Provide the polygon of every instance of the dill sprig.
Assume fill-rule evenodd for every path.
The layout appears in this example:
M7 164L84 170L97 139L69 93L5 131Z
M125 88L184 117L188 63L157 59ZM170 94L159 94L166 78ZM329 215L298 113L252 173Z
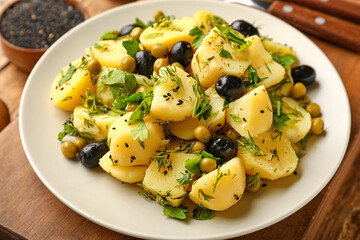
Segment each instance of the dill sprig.
M199 121L200 120L202 119L207 120L211 115L212 107L210 103L210 100L202 88L199 80L197 75L195 79L196 80L195 84L193 86L193 90L195 94L196 98L195 104L192 115L193 118L197 117Z
M160 83L166 82L170 79L173 83L172 88L173 91L180 92L178 91L183 85L181 79L176 73L176 68L171 66L167 66L162 68L161 68L158 81Z
M248 182L246 186L246 188L254 188L258 186L261 182L261 180L259 174L259 173L254 174L256 175L250 176L248 178Z
M253 154L253 155L257 157L258 156L266 156L263 151L262 151L258 145L256 145L254 138L251 136L249 132L248 131L249 138L247 138L243 136L239 137L241 138L237 140L238 143L240 148L248 152Z

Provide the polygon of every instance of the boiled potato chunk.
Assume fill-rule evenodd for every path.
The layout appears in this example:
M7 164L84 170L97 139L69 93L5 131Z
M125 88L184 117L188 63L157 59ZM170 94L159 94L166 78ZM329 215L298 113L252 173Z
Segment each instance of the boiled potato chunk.
M158 24L151 27L146 28L142 33L140 37L140 41L146 49L151 50L152 46L158 43L161 43L167 46L169 51L175 43L179 41L186 41L191 43L195 37L189 35L190 30L194 28L196 24L193 18L189 17L183 17L185 18L172 20L165 18Z
M194 118L190 117L180 122L172 122L168 124L168 128L173 135L182 139L186 140L190 140L195 139L194 129L200 125L205 126L212 132L215 132L219 130L224 126L225 122L225 112L223 108L224 99L219 96L216 91L214 87L212 86L205 91L205 94L209 97L212 108L212 112L210 117L206 120L202 119L199 122L198 118Z
M299 141L304 138L309 131L311 127L311 116L305 109L301 107L297 101L291 98L286 97L282 97L282 109L284 113L288 115L288 116L291 120L291 124L287 125L282 131L285 136L293 143L295 143Z
M289 140L285 135L279 136L277 132L267 131L253 138L257 146L261 149L265 156L255 156L255 154L248 151L239 147L238 151L238 155L242 160L244 164L246 173L248 175L254 175L257 173L259 173L260 178L264 178L268 179L273 180L291 175L297 167L298 162L298 158Z
M205 91L205 94L209 97L211 106L212 106L212 111L211 115L206 121L206 125L205 125L211 132L215 132L219 130L224 126L225 122L225 109L223 109L224 101L224 99L218 95L216 91L214 86L212 86Z
M171 133L175 136L185 140L190 140L195 139L194 129L200 125L204 125L196 118L194 118L190 117L185 120L180 122L172 122L168 124L168 128Z
M89 60L86 58L81 58L71 63L71 69L69 70L70 66L65 67L55 78L52 85L51 89L50 98L54 104L63 109L69 111L73 111L75 107L81 104L81 96L85 96L86 89L92 89L93 87L89 72L86 68L79 67L85 62ZM66 75L70 77L67 81L61 84L60 80L66 79ZM72 73L72 69L75 68L75 69Z
M267 88L276 84L280 82L284 78L285 74L285 69L278 63L273 60L271 56L266 50L263 45L260 38L256 35L246 38L246 40L251 42L250 50L252 58L251 65L256 69L257 73L260 78L267 78L259 84L263 85Z
M223 35L219 35L220 30L215 27L210 32L203 40L199 47L196 51L193 57L191 64L193 75L198 77L202 87L207 88L216 83L217 79L222 76L228 74L234 75L239 77L243 75L243 74L251 63L251 57L249 48L236 52L237 48L235 45L233 48L232 44L225 40ZM231 54L231 58L225 58L220 56L221 48Z
M164 158L171 163L171 168L162 166L159 171L156 161L153 161L148 168L145 175L143 182L144 188L150 191L154 195L158 194L166 198L167 202L172 206L176 207L181 204L186 194L187 186L181 185L179 187L179 182L176 180L182 177L186 170L185 166L187 159L192 159L198 156L194 154L180 153L171 153Z
M273 117L271 101L265 88L262 85L252 90L245 95L239 99L230 103L226 115L226 119L229 124L241 135L247 137L249 132L251 136L255 136L270 129L273 121Z
M160 69L159 77L155 85L153 94L154 94L150 110L150 115L155 118L165 121L180 121L184 120L192 115L196 97L192 87L195 83L195 79L194 79L186 72L180 68L176 67L164 67ZM181 84L179 85L179 81Z
M137 124L128 125L128 121L132 113L130 112L121 117L113 123L110 127L108 135L108 143L113 161L121 166L136 166L140 165L145 166L149 165L151 157L156 155L156 151L161 147L162 141L165 137L164 135L163 128L160 124L156 123L156 119L155 119L147 115L144 119L145 124L147 129L148 135L147 139L143 142L144 148L141 146L139 138L134 141L133 135L131 131L139 125Z
M214 16L210 11L206 10L196 12L193 16L193 20L194 19L198 28L203 31L204 34L208 34L211 30L213 27L212 20L213 22Z
M104 171L108 173L115 178L123 182L128 183L132 183L141 182L144 178L147 167L142 166L126 167L115 164L113 162L111 159L110 151L104 155L99 161L99 164Z
M122 43L130 39L125 37L125 38L118 40L105 40L97 42L95 45L85 51L91 56L89 57L94 58L98 60L102 66L117 68L121 69L121 63L122 59L126 56L128 56L127 50L123 47Z
M262 39L262 43L266 50L269 52L275 53L278 52L280 56L288 54L295 56L296 54L296 52L292 47L273 41L269 39Z
M199 178L196 183L192 185L192 189L189 195L190 199L196 203L201 204L205 207L212 210L218 211L222 211L227 209L238 202L242 196L246 186L246 181L245 170L242 162L240 158L236 157L223 164L218 171L217 169Z
M114 116L116 117L111 116L108 114L95 115L91 116L89 114L89 110L81 106L77 106L74 110L73 115L73 122L75 127L77 128L79 132L88 133L94 138L94 140L100 141L105 139L107 137L109 129L113 122L117 120L120 116Z

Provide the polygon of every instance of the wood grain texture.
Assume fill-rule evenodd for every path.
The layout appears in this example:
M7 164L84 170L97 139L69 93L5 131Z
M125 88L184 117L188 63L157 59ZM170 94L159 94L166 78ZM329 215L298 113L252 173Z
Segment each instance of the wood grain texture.
M275 1L269 9L269 12L294 26L300 30L341 46L356 52L360 52L360 25L355 24L323 13L306 8L296 4L283 2L279 1ZM321 24L317 23L324 22Z
M342 19L346 19L353 22L358 23L360 23L360 1L354 1L334 0L330 0L326 1L320 0L287 0L285 1L293 2L297 4L309 7L309 8L317 10L335 16L337 16Z
M19 70L11 64L0 70L0 96L7 104L10 110L12 123L5 128L0 134L0 187L0 224L30 239L112 239L129 240L134 238L111 231L89 221L74 212L54 197L39 180L30 166L22 149L19 136L17 116L21 92L27 78L27 74ZM336 175L346 175L346 179L338 187L334 187L339 181L337 177L315 198L303 208L289 217L278 223L260 231L234 239L241 240L270 239L311 239L304 235L305 231L316 230L315 240L319 235L325 239L335 239L342 237L351 237L346 230L354 226L352 219L360 201L359 176L359 156L351 165L347 162L353 158L348 153L341 167L342 170L346 164L353 166L349 171L345 168ZM359 127L360 121L360 81L356 81L360 75L360 55L331 44L314 37L310 37L327 55L339 73L348 92L351 107L353 127L349 149L360 148L359 143L355 137L360 131ZM93 0L83 0L82 2L92 16L113 7L129 1L103 0L99 1ZM0 7L3 2L8 0L0 0ZM337 197L329 198L330 194ZM313 216L318 208L317 215ZM321 218L320 213L326 217ZM337 204L340 198L341 203Z

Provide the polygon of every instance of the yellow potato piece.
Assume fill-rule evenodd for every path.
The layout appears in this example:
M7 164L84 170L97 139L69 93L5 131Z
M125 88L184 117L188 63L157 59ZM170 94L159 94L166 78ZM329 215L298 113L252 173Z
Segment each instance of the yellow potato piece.
M267 78L258 85L263 85L267 88L276 84L280 82L284 78L285 74L285 69L278 63L273 60L271 56L266 50L263 45L259 36L254 35L245 39L251 42L250 50L252 58L251 65L256 69L257 73L260 78Z
M202 87L207 88L216 83L217 79L222 76L228 74L234 75L239 77L242 76L247 69L251 62L251 57L249 48L236 52L237 48L230 43L221 35L216 33L221 31L215 27L210 32L203 40L199 47L196 51L193 57L191 64L193 75L198 77ZM231 58L225 58L220 56L221 48L231 54Z
M205 207L209 209L217 211L221 211L225 210L229 208L238 202L242 196L246 186L246 181L245 170L242 162L240 158L236 157L223 164L218 171L217 169L199 178L196 183L192 185L192 189L189 195L190 199L197 204L201 204Z
M188 186L180 185L177 179L181 178L185 172L186 168L185 167L186 162L188 159L192 159L198 156L194 154L180 153L171 153L165 156L165 160L171 164L171 167L166 167L162 166L159 170L157 165L155 161L152 162L146 171L146 173L143 182L144 188L150 191L154 195L158 194L166 198L167 202L172 206L176 207L180 205L184 199Z
M86 50L87 54L89 54L91 58L93 58L97 59L102 66L110 67L115 68L121 69L121 63L122 59L126 56L129 56L126 50L123 46L122 44L125 40L126 41L130 39L126 37L119 40L105 40L97 42L95 45Z
M259 173L260 178L264 178L268 179L273 180L291 175L297 167L298 162L298 158L288 138L284 134L281 136L276 132L268 131L258 135L258 137L254 137L255 144L261 149L265 156L255 156L255 154L248 151L244 149L238 148L238 155L242 160L244 164L246 173L248 175L253 175Z
M156 155L156 151L160 148L165 137L163 130L163 128L160 124L156 123L156 119L149 116L145 117L144 120L148 133L148 137L144 142L144 149L141 145L138 138L135 141L131 132L131 131L139 125L137 124L128 125L128 121L132 113L130 112L121 117L113 123L110 127L108 135L108 143L113 161L121 166L137 166L139 165L146 166L150 164L150 158Z
M291 98L286 97L282 97L282 109L287 116L292 120L289 120L293 123L285 127L282 131L292 143L295 143L303 139L310 130L311 126L311 116L303 107L299 106L299 103L295 100Z
M130 183L142 182L143 178L144 178L147 167L140 166L130 167L118 166L120 165L113 164L113 160L112 162L111 157L110 151L107 153L100 159L99 164L102 169L109 174L115 178L123 182Z
M194 19L198 28L203 31L204 34L208 34L214 26L213 26L212 22L214 18L214 16L210 11L206 10L196 12L193 16L193 20Z
M81 104L81 96L85 96L86 89L92 89L93 87L89 72L85 67L79 67L85 64L81 64L89 60L88 58L80 58L70 64L76 69L72 74L69 80L62 84L59 83L67 73L70 66L65 67L55 78L52 85L50 94L50 98L54 104L63 109L69 111L73 111L75 107Z
M186 72L180 68L176 67L164 67L160 69L159 77L155 85L153 94L154 94L150 110L150 115L155 118L165 121L180 121L184 120L192 115L193 110L196 98L192 87L195 83L195 79L194 79ZM182 86L177 89L175 89L179 86L177 82L181 82ZM176 82L172 80L176 79ZM169 77L171 75L174 77Z
M260 86L252 90L242 97L237 100L230 103L227 110L226 119L227 121L240 135L248 137L248 132L252 136L257 136L257 135L270 129L273 121L273 117L272 108L271 102L267 92L264 86Z
M78 130L79 132L88 133L94 138L94 140L100 141L105 139L107 137L109 129L112 123L117 120L120 116L117 116L113 117L106 113L107 114L96 115L90 116L89 114L89 110L81 106L77 106L74 110L73 115L73 121L74 125Z
M167 46L169 51L175 43L179 41L186 41L191 44L195 37L189 35L190 30L194 28L197 25L192 17L185 17L181 19L168 20L170 19L165 19L160 23L155 26L149 27L145 29L142 33L140 37L140 41L145 48L146 49L151 50L152 46L158 43L161 43Z
M270 52L274 53L279 52L279 55L283 55L288 54L295 56L296 55L296 51L291 47L268 39L263 39L262 42L263 45L268 52Z

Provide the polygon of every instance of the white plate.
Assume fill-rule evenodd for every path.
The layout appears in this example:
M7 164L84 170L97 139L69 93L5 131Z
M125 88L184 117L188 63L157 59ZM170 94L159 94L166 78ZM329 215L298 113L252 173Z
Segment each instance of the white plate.
M342 160L348 144L351 122L348 98L340 77L328 59L319 48L300 32L278 19L266 13L239 5L227 4L211 1L187 1L160 1L138 2L113 9L88 20L75 28L65 35L50 48L39 61L28 78L23 94L20 107L20 131L23 147L31 165L40 179L54 195L73 210L92 221L112 230L137 237L159 239L223 239L243 235L264 228L285 218L302 207L319 193L332 177ZM62 130L62 125L69 115L52 104L49 98L50 87L54 77L65 65L84 54L84 49L94 44L105 31L119 28L134 21L136 16L143 20L151 20L153 13L160 9L170 15L178 17L191 16L197 11L207 9L231 22L237 19L245 19L259 27L262 35L268 36L279 42L286 43L295 48L301 63L311 65L316 69L318 86L312 88L309 93L310 97L321 106L325 124L326 136L312 139L305 157L301 159L298 169L298 175L271 182L259 192L254 194L245 194L241 201L229 210L218 214L214 219L207 221L190 220L183 222L162 216L162 208L154 202L145 200L136 193L141 189L135 186L123 184L101 171L86 169L78 162L65 159L60 152L60 144L57 140L57 133Z

